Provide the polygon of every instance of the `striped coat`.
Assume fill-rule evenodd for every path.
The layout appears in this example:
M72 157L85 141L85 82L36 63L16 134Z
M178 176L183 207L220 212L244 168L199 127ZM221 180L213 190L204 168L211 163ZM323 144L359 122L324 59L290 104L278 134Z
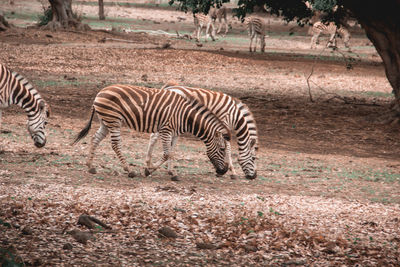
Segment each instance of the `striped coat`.
M0 63L0 127L1 125L1 119L2 113L1 109L5 108L11 105L17 105L26 111L28 119L28 130L34 142L35 146L39 148L44 146L46 143L46 138L45 127L47 123L47 120L50 114L48 106L37 90L23 77L17 73L12 71Z
M226 126L212 113L204 106L196 101L188 101L180 95L166 90L125 85L113 85L103 89L97 94L92 107L92 115L87 125L79 134L73 143L76 143L85 136L86 136L90 128L94 113L96 113L100 121L100 127L92 139L92 143L89 154L89 158L87 162L90 172L94 172L92 165L95 149L108 133L110 133L112 146L125 170L133 177L134 173L131 173L124 157L121 152L121 143L120 128L123 121L128 125L128 127L136 131L152 133L159 132L163 143L164 154L155 166L144 171L149 175L169 159L171 142L173 137L187 132L191 133L200 139L205 143L207 150L207 155L214 166L218 174L223 174L227 171L228 167L225 161L225 140L230 140L230 133Z
M197 42L199 42L201 37L201 34L204 27L206 29L205 36L205 43L210 35L212 41L215 41L215 28L214 21L209 13L208 15L207 15L203 13L197 13L192 16L194 16L194 20L195 30L193 34L194 34Z
M257 39L261 40L260 41L260 46L261 52L265 52L265 42L266 28L266 24L265 20L259 17L255 16L251 16L247 18L246 17L245 22L250 38L250 44L249 48L250 52L256 52L257 43ZM255 39L254 42L254 49L252 49L253 39Z
M177 85L175 82L169 82L162 89L175 92L183 96L188 99L195 99L203 104L228 126L228 128L236 134L239 152L239 163L243 171L248 179L252 179L256 178L256 173L255 154L258 147L258 138L256 124L253 115L247 106L239 100L223 93L200 88L195 88ZM146 159L146 163L151 167L151 155L155 144L157 140L157 135L152 135L150 139L149 146ZM232 164L230 143L227 141L227 154L229 166L229 170L232 172L231 177L236 179L237 175ZM169 163L168 168L171 175L173 175L171 166ZM172 142L174 147L177 141L176 137Z
M327 47L336 47L337 44L336 37L338 34L343 40L344 44L346 48L349 48L349 43L351 36L349 32L344 26L339 27L338 28L334 22L330 22L326 24L320 21L316 21L310 29L312 35L310 47L311 49L316 48L316 46L319 42L319 37L323 34L330 35L329 40L327 44Z

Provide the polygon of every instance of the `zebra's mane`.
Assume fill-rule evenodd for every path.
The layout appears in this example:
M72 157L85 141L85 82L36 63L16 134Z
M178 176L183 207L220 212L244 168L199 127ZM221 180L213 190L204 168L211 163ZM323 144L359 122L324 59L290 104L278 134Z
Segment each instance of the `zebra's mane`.
M193 97L188 98L179 94L182 97L189 103L189 105L198 111L202 110L202 109L204 110L211 116L226 129L227 134L229 135L229 139L231 139L231 133L228 126L215 115L207 106L203 104L195 98Z
M40 94L39 93L28 80L18 73L14 71L11 71L11 75L15 78L22 88L23 88L27 91L33 96L36 101L43 100Z
M255 119L253 114L247 105L238 99L237 98L233 98L236 103L236 104L239 109L243 114L244 117L248 124L252 124L252 125L255 129L257 140L258 143L258 131L257 126L255 122Z

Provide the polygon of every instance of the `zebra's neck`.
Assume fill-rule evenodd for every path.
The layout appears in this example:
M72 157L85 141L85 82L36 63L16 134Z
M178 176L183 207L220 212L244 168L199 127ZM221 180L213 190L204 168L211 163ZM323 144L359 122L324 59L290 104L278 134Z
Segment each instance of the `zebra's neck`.
M195 102L197 104L192 104L192 106L188 113L186 126L186 131L191 133L198 138L203 141L208 140L211 136L210 132L214 131L219 127L218 122L219 122L218 118L209 111L206 107Z
M37 104L41 97L37 90L22 76L15 72L11 72L15 80L15 83L10 84L10 94L9 103L20 106L23 109L29 114L34 113L38 105Z

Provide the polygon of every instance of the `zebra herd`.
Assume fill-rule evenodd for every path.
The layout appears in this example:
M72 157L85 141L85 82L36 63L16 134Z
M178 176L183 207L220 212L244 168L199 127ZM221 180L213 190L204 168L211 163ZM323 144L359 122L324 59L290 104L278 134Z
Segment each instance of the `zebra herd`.
M220 33L222 26L225 26L225 36L228 32L228 25L231 27L227 20L227 8L223 5L218 8L212 7L208 14L200 13L193 14L194 20L195 30L192 35L193 35L198 43L200 40L202 31L205 29L204 39L206 42L209 37L214 41L216 40L216 34ZM327 43L327 47L336 47L337 43L337 36L342 38L346 48L349 48L349 41L351 36L347 28L343 26L336 26L336 24L332 22L324 23L318 18L316 22L312 23L309 29L309 32L312 36L310 46L313 50L319 42L319 37L322 35L329 35L329 39ZM266 20L259 13L245 18L244 21L250 39L249 50L251 52L256 52L256 48L258 43L260 44L260 51L265 53L265 41L267 26ZM217 32L215 30L215 23L218 19L219 24ZM312 6L307 2L306 4L308 8L312 9Z
M87 124L80 132L71 144L76 144L89 133L95 113L100 121L100 126L92 138L87 165L90 173L96 173L93 163L95 151L101 141L110 133L112 147L123 167L130 177L136 176L135 172L131 171L121 151L121 139L120 130L123 123L134 131L152 133L147 153L145 175L150 175L168 160L168 172L174 176L170 162L172 150L177 140L177 136L187 133L191 133L205 143L207 155L219 176L225 174L229 169L232 173L232 178L238 178L232 163L230 142L232 131L236 134L239 151L239 163L247 179L255 179L257 175L255 160L258 143L256 124L253 116L248 107L238 99L219 92L198 88L193 88L169 83L160 89L115 84L102 89L95 98L91 110L91 115ZM43 147L46 143L46 136L45 127L50 114L48 105L38 92L24 77L0 64L0 108L4 108L14 104L19 106L26 111L28 118L28 129L36 147ZM162 140L163 154L160 160L153 165L151 161L151 154L158 136Z

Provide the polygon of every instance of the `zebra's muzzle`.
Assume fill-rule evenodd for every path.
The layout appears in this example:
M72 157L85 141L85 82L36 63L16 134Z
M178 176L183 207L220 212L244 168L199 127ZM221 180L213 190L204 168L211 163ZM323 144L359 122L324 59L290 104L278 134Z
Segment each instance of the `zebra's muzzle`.
M216 173L219 175L224 175L228 170L228 164L226 164L225 163L224 168L220 169L222 168L218 168L216 169Z
M34 140L34 144L37 148L41 148L45 146L46 142L46 140L42 141Z
M255 173L252 175L246 175L246 179L252 180L256 178L257 176L257 172L253 172Z

